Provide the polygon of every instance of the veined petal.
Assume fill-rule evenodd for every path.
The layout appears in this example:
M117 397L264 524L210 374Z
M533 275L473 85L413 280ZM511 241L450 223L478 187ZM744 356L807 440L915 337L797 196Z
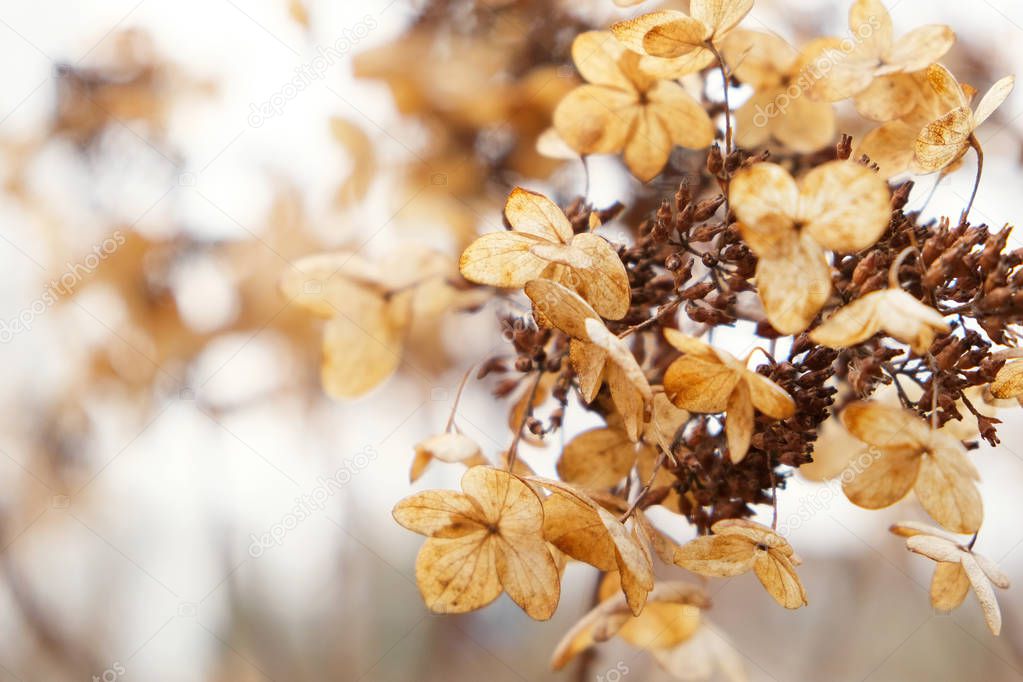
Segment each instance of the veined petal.
M890 68L905 72L919 71L939 61L953 46L956 38L955 34L948 26L940 25L930 25L916 28L895 41L891 48L884 56L884 61Z
M752 229L758 230L761 223L768 220L776 221L780 218L787 218L790 225L798 210L799 190L792 176L779 165L771 163L758 163L738 171L733 177L730 184L730 203L739 220Z
M969 138L975 128L973 114L968 107L962 107L949 112L926 126L918 135L914 143L914 170L924 174L940 171L957 161L969 148Z
M857 111L866 118L880 122L885 122L900 118L910 113L917 103L917 84L913 77L902 73L877 77L866 89L856 95L854 101Z
M746 381L739 381L731 393L726 409L725 430L730 460L734 463L741 462L747 454L752 436L754 424L754 410L749 387Z
M583 85L573 90L560 101L553 115L553 126L565 143L581 154L603 154L619 152L623 147L639 109L636 94L601 85Z
M536 236L521 232L504 231L482 235L466 248L460 257L459 268L463 277L475 283L500 287L521 287L527 282L540 276L548 264L547 260L536 255L530 250L535 246L546 243Z
M750 0L690 0L690 13L695 19L712 28L712 38L720 39L739 23L751 11L754 1Z
M557 205L544 195L517 187L509 194L505 207L505 216L515 231L536 236L548 241L566 243L573 235L572 226L563 212Z
M798 215L805 223L805 231L809 232L817 243L829 250L843 252L854 252L874 244L886 230L891 218L891 194L886 182L865 166L847 161L833 161L817 167L806 175L801 183Z
M806 329L829 298L831 290L831 271L824 254L812 237L805 234L781 241L777 249L769 257L761 256L756 269L756 285L768 320L776 330L784 334L793 334Z
M1014 87L1015 80L1014 76L1008 76L998 81L991 87L978 104L974 116L974 128L979 127L1007 98L1012 91Z
M609 31L588 31L578 35L572 43L572 57L577 69L585 80L592 84L610 86L626 91L633 91L633 84L620 69L619 61L625 49Z
M667 132L672 143L690 149L701 149L709 146L713 141L715 133L714 125L703 107L680 86L673 81L659 80L653 88L646 93L650 102L648 107L660 120Z
M632 123L632 127L625 145L624 156L625 163L636 178L644 182L649 181L661 172L668 160L672 147L672 142L663 122L650 107L641 107Z
M891 505L903 499L914 485L921 467L921 457L909 450L882 450L865 469L847 469L853 475L847 478L843 475L843 490L850 501L858 506L868 509L880 509Z

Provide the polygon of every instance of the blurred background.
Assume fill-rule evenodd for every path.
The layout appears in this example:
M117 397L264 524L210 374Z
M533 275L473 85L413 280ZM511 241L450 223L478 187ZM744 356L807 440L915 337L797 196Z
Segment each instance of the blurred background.
M414 444L443 429L465 369L505 349L498 316L519 303L493 300L471 315L446 305L418 316L395 375L358 401L325 397L318 378L323 323L282 296L277 284L303 256L344 248L402 275L403 254L434 250L453 274L459 250L479 232L500 229L503 199L515 184L541 190L565 204L588 187L580 162L542 158L534 146L559 98L577 82L567 51L576 33L658 5L618 10L610 0L362 0L81 0L74 2L0 0L0 355L5 378L0 389L0 681L87 680L208 681L667 679L647 655L616 642L601 647L585 671L548 672L552 646L589 606L597 575L589 566L569 565L558 614L547 623L532 622L504 596L484 611L451 618L428 614L414 584L414 555L422 540L391 521L392 504L414 490L457 486L461 467L436 463L413 485L408 484ZM800 556L810 607L787 613L765 596L753 576L711 582L713 623L736 644L752 680L1023 680L1023 584L999 595L1006 621L1000 638L989 636L974 598L949 616L932 612L926 593L932 567L886 533L891 521L924 518L912 501L878 513L854 508L835 486L794 477L781 499L779 516ZM982 93L999 76L1023 72L1023 4L1009 0L889 1L897 34L924 23L948 23L960 37L946 63ZM1016 583L1023 583L1023 541L1018 490L1023 482L1023 419L1005 411L1001 446L977 453L987 518L976 549L997 561ZM973 216L997 228L1018 219L1023 101L1017 92L981 132L988 165ZM845 35L847 2L760 0L743 25L798 41L817 35ZM458 423L493 458L510 440L506 401L491 397L492 384L470 381L458 409ZM617 200L646 211L668 187L641 188L613 159L591 159L587 197L599 207ZM973 182L971 162L936 188L926 213L958 215ZM552 472L555 449L527 448L524 456L540 474ZM579 411L566 415L565 439L591 425ZM861 136L864 123L842 107L840 130ZM922 178L910 205L922 205L935 180ZM675 167L692 164L693 154L676 149ZM707 96L720 96L721 83L710 77ZM692 533L674 517L679 540Z

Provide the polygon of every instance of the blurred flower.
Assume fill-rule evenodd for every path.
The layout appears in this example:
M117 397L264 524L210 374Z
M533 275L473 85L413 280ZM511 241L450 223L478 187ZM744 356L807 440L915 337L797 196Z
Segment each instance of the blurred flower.
M579 154L624 153L625 163L636 177L645 182L660 173L668 159L673 145L696 149L708 147L714 139L714 127L706 111L675 82L657 79L643 72L639 64L641 56L622 47L610 32L592 32L580 34L573 44L572 53L577 69L588 82L569 93L554 111L554 125L560 136Z

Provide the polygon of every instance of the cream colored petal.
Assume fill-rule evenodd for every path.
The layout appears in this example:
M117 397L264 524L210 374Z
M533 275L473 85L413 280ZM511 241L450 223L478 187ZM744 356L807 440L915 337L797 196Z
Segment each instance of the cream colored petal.
M378 304L384 288L374 266L351 251L341 251L305 257L296 262L293 267L286 270L279 283L280 292L291 301L319 316L329 318L342 314L357 315L366 308Z
M1014 76L1008 76L998 81L991 87L978 104L974 116L974 128L979 127L1007 98L1013 89L1015 80Z
M1011 586L1009 578L993 561L982 555L976 554L972 554L973 558L993 585L1002 589L1007 589Z
M721 38L742 21L745 16L750 12L754 4L754 0L690 0L690 13L694 18L713 29L713 38Z
M579 153L569 145L558 133L556 129L552 126L544 130L537 138L535 147L537 152L543 156L548 158L560 160L574 160L579 158Z
M856 0L851 7L849 13L849 26L853 39L859 41L869 48L870 53L880 56L886 53L891 48L893 41L893 29L890 15L881 0Z
M659 79L675 79L699 72L716 62L716 56L708 49L701 48L678 57L670 59L648 56L644 56L639 63L642 70L652 76Z
M961 562L937 562L930 586L930 594L932 606L937 610L947 612L956 608L962 603L970 589L970 583Z
M582 85L573 90L560 101L553 115L553 124L560 137L573 149L582 154L599 154L616 153L622 149L638 111L636 94L600 85Z
M482 454L479 445L474 441L466 436L456 433L444 433L426 439L415 446L415 452L422 453L449 463L462 462Z
M900 73L876 78L865 90L856 95L854 101L857 111L866 118L880 122L886 122L908 115L917 103L917 83L911 76Z
M879 307L884 305L883 291L876 291L867 294L835 312L810 333L811 340L833 349L846 348L861 343L876 334L882 328L882 318Z
M817 62L827 67L820 70L821 78L813 83L812 94L818 99L829 102L837 102L854 96L868 87L875 77L876 62L856 53L847 53L839 49L825 48L821 52Z
M937 62L954 46L956 35L948 26L940 25L929 25L914 29L897 40L883 59L890 68L906 72L920 71Z
M339 317L328 321L324 330L321 379L325 393L336 398L354 398L365 394L390 377L401 364L405 333L405 326L394 324L385 306L374 306L364 310L357 318Z
M990 391L995 398L1004 399L1018 397L1023 395L1023 359L1006 363L998 373L995 380L990 386Z
M642 107L633 122L624 150L624 162L636 178L644 182L651 180L661 172L668 160L672 147L672 142L662 121L650 107Z
M753 371L747 371L744 376L749 389L753 405L762 413L774 419L789 419L795 412L795 403L790 394L769 378Z
M642 435L645 411L650 399L649 395L644 393L644 386L635 384L633 379L619 365L609 363L606 372L605 378L614 404L622 418L627 435L634 441L638 441Z
M813 101L805 92L790 100L787 111L775 118L772 126L774 137L786 147L796 152L809 153L820 149L833 143L836 132L836 121L834 109L830 103Z
M563 668L580 653L597 643L594 632L599 623L607 618L607 614L599 605L586 614L571 627L562 637L555 648L551 658L550 666L553 671L559 671Z
M843 475L843 490L850 501L858 506L868 509L880 509L891 505L903 499L914 485L921 467L921 457L908 451L896 450L881 451L865 468L849 468L849 475Z
M543 279L535 279L526 283L524 289L534 306L534 316L546 326L556 327L576 340L590 341L585 324L586 319L599 320L599 315L581 296L559 282Z
M628 49L641 54L645 53L645 40L648 33L655 28L662 25L693 23L692 18L682 12L671 10L662 10L648 13L612 24L610 30L618 41Z
M647 94L650 103L647 108L659 118L673 144L690 149L702 149L708 147L714 141L715 131L713 123L703 107L675 82L660 80Z
M561 551L575 559L590 564L603 571L616 570L613 542L601 520L591 506L571 495L555 492L544 499L544 537Z
M557 565L552 557L545 541L540 533L507 536L503 533L496 536L494 540L497 576L505 592L527 615L536 620L547 620L554 614L560 598L560 575Z
M831 271L824 254L813 238L804 233L801 237L784 240L777 251L768 258L761 256L756 269L756 284L768 320L774 328L783 334L795 334L807 328L827 301L831 290Z
M920 453L929 443L931 438L929 425L920 418L916 413L909 410L875 401L863 401L848 404L841 414L841 423L856 437L869 445L884 449L902 449Z
M910 168L914 154L914 144L919 130L897 119L885 124L873 130L864 137L859 146L853 153L852 158L858 158L865 154L871 161L879 166L879 174L882 178L889 179L906 172Z
M700 536L681 546L675 556L675 563L679 566L700 575L723 577L735 576L748 572L753 566L755 559L755 545L745 538L733 535Z
M889 529L892 533L901 537L908 538L917 535L931 535L945 540L955 545L959 545L963 540L961 536L949 532L937 526L919 522L908 521L904 521L891 525Z
M733 113L736 144L747 149L763 146L769 142L772 136L774 128L782 117L778 112L773 117L766 112L775 110L768 108L775 105L776 97L781 91L777 89L773 89L763 92L756 92Z
M922 534L909 537L906 542L907 548L916 553L929 558L937 562L960 562L963 556L967 554L958 544L945 538L932 535Z
M789 558L774 551L761 551L757 551L757 555L754 565L754 570L759 580L771 596L782 606L789 609L799 608L808 604L805 590Z
M926 126L918 135L914 143L914 158L913 165L916 172L925 174L939 171L949 166L963 156L969 146L969 138L974 129L973 114L967 106L949 112Z
M719 670L726 682L749 682L743 658L732 643L716 629L712 629L706 621L688 641L671 649L665 650L655 650L651 653L661 667L675 679L685 682L701 682L712 679Z
M739 220L752 229L758 229L760 223L780 217L791 219L795 217L798 207L799 189L790 174L779 165L771 163L758 163L739 170L731 180L729 197L732 208Z
M573 288L592 306L594 310L606 319L617 320L625 316L629 309L631 293L629 279L625 267L614 246L601 236L591 233L582 233L572 238L571 245L587 256L589 262L587 266L579 270L578 280Z
M704 43L711 35L712 27L684 13L671 11L660 11L612 25L611 29L619 40L634 51L660 58L675 58L702 47Z
M966 554L962 559L963 568L972 586L983 613L986 622L992 634L998 637L1001 628L1002 620L999 606L990 582L980 567L971 555Z
M505 207L505 216L515 231L537 236L548 241L566 243L573 235L572 225L558 206L544 195L517 187L509 194Z
M572 43L572 57L577 69L584 79L593 84L610 86L626 91L633 91L632 83L619 68L619 61L625 49L609 31L588 31L578 35Z
M938 333L947 333L950 329L949 325L938 311L924 304L906 292L900 289L889 289L883 293L882 304L878 307L882 326L893 338L908 344L917 354L922 355L926 353Z
M891 194L886 182L870 169L849 161L832 161L817 167L803 178L800 188L799 215L805 222L805 228L821 246L832 251L854 252L874 244L886 230L891 218Z
M502 591L497 573L493 544L490 536L484 531L453 539L429 538L418 552L416 563L416 580L425 603L430 610L436 613L464 613L484 607L496 599Z
M711 531L720 536L729 535L743 537L753 544L762 546L782 553L787 556L793 556L793 550L785 538L767 526L745 519L724 519L713 524Z
M466 248L460 257L459 268L463 277L475 283L501 287L520 287L530 280L539 277L549 262L530 251L535 246L550 242L543 242L537 237L526 233L506 231L482 235Z
M418 493L403 499L394 507L392 514L395 520L405 528L424 535L450 538L459 537L482 530L480 512L469 497L462 493L445 490L432 490Z
M946 529L958 533L972 533L978 530L983 519L983 510L982 501L974 482L939 458L928 456L923 458L914 490L921 504L931 517Z
M725 430L729 456L733 463L741 462L745 457L748 451L754 428L754 410L748 383L740 380L736 385L731 394L726 408Z
M742 29L738 29L728 34L721 44L720 50L733 75L740 81L751 86L758 91L778 86L784 76L789 74L799 55L795 48L776 34Z
M608 428L599 428L586 431L576 436L565 446L557 465L558 474L561 479L585 489L606 489L618 484L628 474L636 460L636 447L624 432Z

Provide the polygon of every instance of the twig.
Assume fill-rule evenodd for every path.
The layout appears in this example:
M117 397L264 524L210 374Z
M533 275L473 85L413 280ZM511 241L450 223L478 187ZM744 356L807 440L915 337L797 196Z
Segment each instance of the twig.
M513 440L509 448L507 469L510 473L513 470L517 454L517 449L525 424L532 415L533 408L533 404L539 385L544 373L542 369L537 371L536 377L533 382L528 394L526 408L523 413L522 417L514 435Z
M654 465L651 475L642 488L636 498L623 515L620 520L623 523L629 519L643 500L651 488L658 473L666 458L666 453L662 448L658 448L659 453Z

